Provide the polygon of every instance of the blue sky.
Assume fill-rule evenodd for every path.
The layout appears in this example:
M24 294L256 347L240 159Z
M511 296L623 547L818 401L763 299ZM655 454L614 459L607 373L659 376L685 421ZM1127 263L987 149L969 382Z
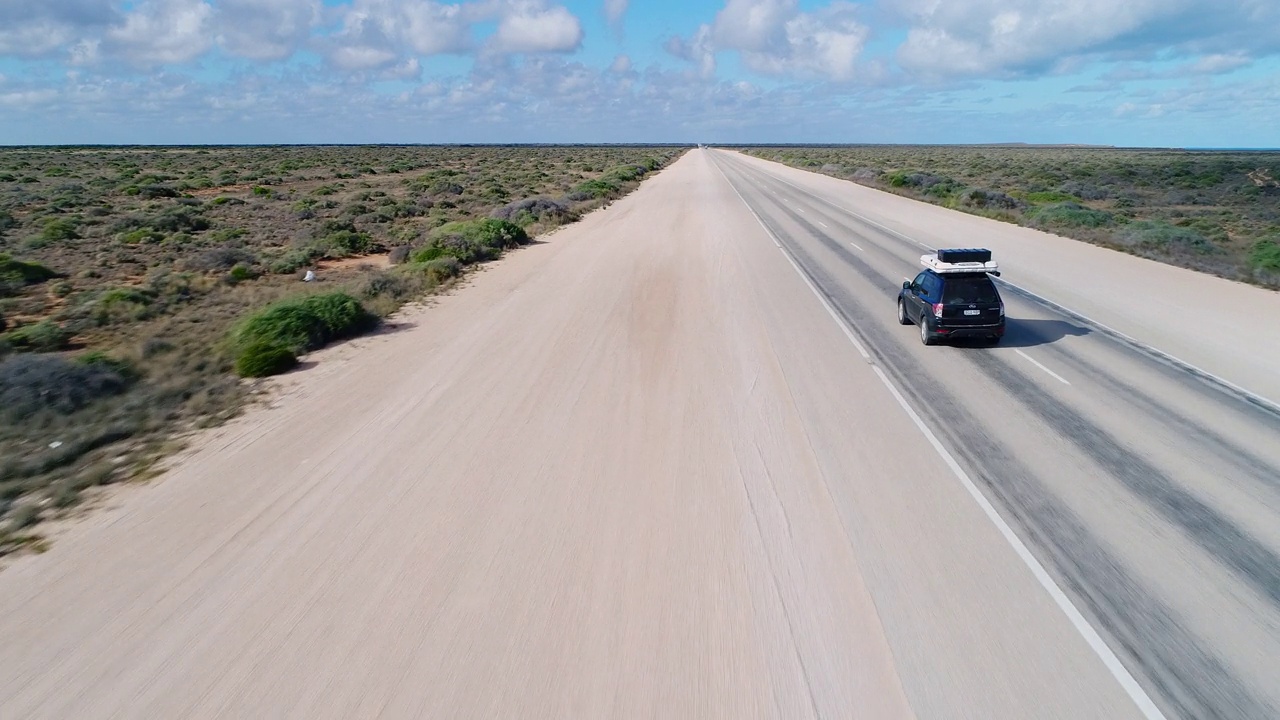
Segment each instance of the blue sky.
M463 0L0 0L0 144L129 143L745 142L904 143L1030 142L1199 147L1280 147L1280 0Z

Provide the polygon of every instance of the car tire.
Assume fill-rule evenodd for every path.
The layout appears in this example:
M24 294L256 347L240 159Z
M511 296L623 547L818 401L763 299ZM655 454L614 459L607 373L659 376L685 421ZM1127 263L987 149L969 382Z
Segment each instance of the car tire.
M919 324L920 330L920 335L922 343L927 346L933 346L936 342L936 337L934 333L929 330L927 318L922 317Z
M897 305L898 320L901 325L909 325L913 323L908 316L905 309L905 304L901 297L898 298Z

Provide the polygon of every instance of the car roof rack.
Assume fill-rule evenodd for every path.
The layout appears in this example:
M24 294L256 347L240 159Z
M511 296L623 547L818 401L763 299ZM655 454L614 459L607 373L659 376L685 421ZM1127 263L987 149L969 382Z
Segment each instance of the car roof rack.
M964 248L966 249L941 249L934 253L921 256L921 264L939 274L974 273L985 273L999 276L999 265L991 259L992 253L987 249L982 249Z

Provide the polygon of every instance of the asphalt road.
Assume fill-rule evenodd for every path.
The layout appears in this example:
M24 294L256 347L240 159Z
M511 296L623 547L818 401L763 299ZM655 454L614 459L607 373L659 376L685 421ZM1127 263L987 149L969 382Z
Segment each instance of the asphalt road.
M58 537L51 550L0 572L0 718L725 717L1008 718L1275 717L1280 706L1280 422L1258 360L1237 357L1277 341L1266 332L1227 346L1235 327L1225 321L1187 348L1166 325L1099 293L1161 288L1168 270L1124 257L1122 277L1078 299L1057 283L1111 255L724 152L693 151L619 203L491 266L433 307L407 315L392 331L319 353L317 364L284 379L273 403L208 436L161 481L126 493ZM893 316L898 283L917 269L920 244L993 245L1006 271L1010 333L1001 347L926 347ZM1194 279L1197 309L1235 301L1238 286Z

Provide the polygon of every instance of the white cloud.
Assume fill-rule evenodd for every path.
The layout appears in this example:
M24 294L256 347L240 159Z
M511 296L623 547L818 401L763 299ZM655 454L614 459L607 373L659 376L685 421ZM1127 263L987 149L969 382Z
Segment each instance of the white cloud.
M629 0L604 0L604 13L607 20L611 25L619 26L629 6Z
M556 53L571 52L580 48L584 33L578 18L563 6L547 6L535 0L514 2L503 12L497 30L489 42L489 49L503 53Z
M414 81L420 79L422 74L422 68L420 62L417 57L412 57L399 64L384 70L380 73L380 79L385 80Z
M715 43L720 48L759 52L783 51L786 41L784 25L797 14L797 0L728 0L726 6L718 13L712 26Z
M909 23L908 37L897 53L902 66L919 74L941 77L1026 74L1050 71L1083 56L1149 60L1171 51L1181 55L1270 53L1280 49L1280 3L1267 0L1012 0L882 0L882 4Z
M1191 74L1223 74L1244 67L1252 63L1252 59L1242 53L1220 53L1203 56L1188 65L1185 70Z
M218 0L216 12L217 41L228 53L253 60L266 61L279 60L289 57L308 40L321 15L320 0Z
M49 88L41 90L29 90L0 93L0 106L10 107L19 110L32 110L40 106L46 105L57 98L58 92Z
M0 56L35 57L47 56L61 51L85 34L99 32L119 17L109 0L50 0L31 2L9 0L0 3Z
M562 6L548 4L543 0L486 0L457 4L442 3L431 0L357 0L339 11L341 31L318 43L331 65L350 72L385 71L394 66L405 68L408 61L417 57L444 54L471 54L479 49L473 35L477 25L496 22L496 29L482 48L490 55L574 51L581 46L583 31L577 17Z
M633 63L630 57L624 54L618 54L609 66L609 71L616 74L626 74L631 72L633 67ZM3 82L3 76L0 74L0 82Z
M384 70L409 61L413 55L431 55L447 53L465 53L472 49L470 26L473 20L466 12L476 6L447 5L427 0L357 0L341 10L342 29L322 44L329 62L340 69L348 71Z
M213 43L209 25L213 15L213 8L202 0L145 0L125 15L123 24L111 27L105 34L104 47L109 53L135 65L149 66L184 63L194 59L210 49Z
M393 65L399 56L390 49L368 45L353 45L341 45L330 52L329 59L337 68L349 71L364 71L384 68Z
M799 13L784 24L785 46L763 52L744 52L744 58L748 66L761 73L775 75L818 76L837 81L853 80L857 72L857 64L870 30L856 20L854 6L843 3L835 3L814 13Z
M835 81L850 81L860 76L858 62L871 30L857 19L858 6L838 0L811 12L801 12L797 0L729 0L711 25L704 25L688 40L678 37L670 38L664 46L669 53L697 64L703 76L709 75L715 71L715 52L736 51L740 54L746 67L758 74L802 78L817 77Z
M472 16L482 16L466 6L452 5L430 2L400 2L400 6L404 23L399 32L403 41L412 51L424 55L469 52L473 47L471 32Z
M676 57L691 62L697 67L699 76L707 79L714 75L717 65L715 55L716 49L712 39L712 30L710 25L702 25L688 41L676 35L670 38L664 43L664 50Z

